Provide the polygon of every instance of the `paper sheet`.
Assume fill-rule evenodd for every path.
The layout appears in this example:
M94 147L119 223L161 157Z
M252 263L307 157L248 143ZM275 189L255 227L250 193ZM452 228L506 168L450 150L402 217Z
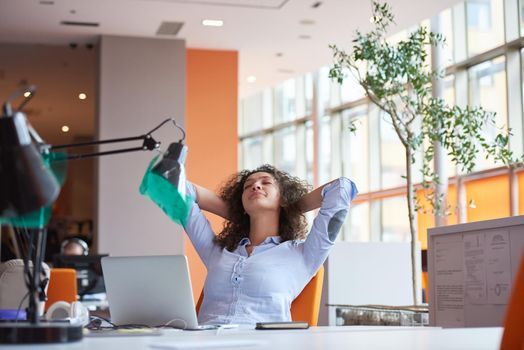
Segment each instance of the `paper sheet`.
M465 273L464 277L465 293L465 302L468 304L487 304L486 281L485 254L485 233L464 234L463 244L464 250L464 269Z
M435 272L436 314L437 324L446 324L450 326L463 326L464 322L464 301L463 258L462 260L463 248L461 241L457 242L455 237L448 237L443 236L435 238L435 264L436 268Z
M509 296L511 289L511 271L510 252L509 231L495 231L486 234L486 254L487 258L486 265L487 291L487 299L489 304L508 304Z

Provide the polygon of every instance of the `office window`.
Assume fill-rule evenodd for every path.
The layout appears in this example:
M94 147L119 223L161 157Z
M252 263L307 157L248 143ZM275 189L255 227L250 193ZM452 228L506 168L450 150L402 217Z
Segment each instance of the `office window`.
M470 57L495 47L504 43L504 11L503 0L468 0L466 4L467 30L468 54Z
M275 154L274 164L277 168L281 170L289 173L296 176L296 160L297 156L296 143L295 126L280 129L274 132L274 156Z
M453 47L454 41L453 29L452 18L452 9L448 9L443 11L439 14L440 20L441 31L440 32L445 38L445 42L443 46L443 54L444 66L449 66L455 62L454 55Z
M384 198L381 202L382 233L381 240L385 242L410 242L410 236L408 214L407 204L405 196L399 196L397 197Z
M240 135L243 135L258 131L272 126L273 110L272 91L271 89L267 89L262 92L242 99L240 103L239 114L239 131Z
M308 121L305 123L306 133L306 143L305 147L306 155L306 180L311 186L314 182L314 136L313 125L312 121Z
M520 16L519 15L520 23L520 35L523 36L524 36L524 2L523 0L519 0Z
M317 103L319 104L319 108L322 110L330 106L330 102L331 90L330 88L331 84L331 80L329 77L329 67L323 67L318 70L317 75L317 82L318 86L317 91Z
M328 78L329 65L311 73L285 82L248 101L244 99L240 105L241 116L239 132L247 130L258 133L240 143L243 164L268 162L308 181L320 185L341 175L351 178L358 186L360 195L357 203L353 204L338 239L352 241L410 241L405 188L405 152L387 116L365 98L361 88L349 74L342 85ZM497 113L497 127L507 128L509 110L516 114L519 110L513 106L514 101L508 101L508 89L522 89L524 102L524 79L520 77L520 86L507 86L507 76L516 72L507 73L505 52L501 52L499 57L485 56L485 52L504 43L504 25L503 0L472 0L464 3L464 7L456 6L440 12L440 29L446 40L443 50L445 67L452 65L452 74L444 78L443 98L450 105L476 105ZM493 174L489 170L501 165L486 161L483 154L478 154L476 174L462 177L460 188L450 179L448 198L452 206L448 223L455 223L460 219L458 208L466 209L468 221L509 215L509 194L496 196L497 186L506 188L507 182L495 178L500 175L500 168ZM428 204L426 212L417 214L419 228L423 234L424 229L433 225L433 215ZM409 32L416 28L412 27L388 37L391 44L406 39ZM415 183L421 180L420 170L422 151L416 155L417 163L413 166ZM446 165L447 176L451 178L458 172L448 155ZM492 125L483 131L488 140L501 131ZM473 199L472 203L456 203L457 194L465 190L468 201ZM356 135L348 131L349 120L357 120ZM520 196L519 212L523 212L524 196ZM512 130L516 138L523 134L517 123L518 130ZM521 48L521 60L524 68L524 48ZM520 9L524 12L524 0L519 0ZM417 197L423 201L423 192L417 191ZM519 174L519 183L524 183L524 177ZM428 26L430 21L424 20L420 24ZM308 220L313 219L313 213L307 213ZM494 205L499 209L492 211L488 208ZM489 199L476 201L475 196ZM512 116L512 120L518 120L521 115ZM467 65L460 63L467 57ZM453 47L463 41L462 47ZM351 108L340 111L345 105ZM490 192L489 196L484 195L484 190ZM512 110L506 106L511 102Z
M274 118L275 124L290 121L296 119L297 115L296 105L296 80L290 79L279 85L274 89L275 109Z
M341 103L351 102L365 97L365 91L360 85L357 80L352 74L348 73L348 76L340 87L341 99Z
M473 106L482 106L485 110L496 113L496 125L488 125L484 128L483 133L487 140L493 140L495 136L500 131L499 127L506 131L508 126L507 117L507 97L506 84L505 61L504 55L499 57L482 63L472 67L468 72L469 76L469 103ZM480 170L496 166L492 160L486 160L483 152L478 155L476 162L477 164L475 170Z
M443 97L445 101L449 106L453 106L456 104L455 93L455 75L449 75L445 77L443 82L444 86L444 90ZM450 155L446 154L446 173L448 177L456 176L456 167Z
M264 150L263 137L254 137L243 140L242 146L243 168L248 169L253 169L264 163Z
M367 105L344 111L342 115L342 148L341 152L342 168L342 174L351 179L357 184L360 192L364 193L369 191L369 156L368 133L368 128ZM351 121L355 121L357 129L355 133L350 132L349 127Z
M264 105L263 96L263 92L255 95L248 97L242 100L241 104L242 116L241 130L241 134L245 134L259 130L263 128L263 109Z
M362 242L366 242L371 240L370 234L369 211L369 202L364 202L352 206L347 219L344 224L344 241Z
M380 124L380 148L381 170L381 188L388 188L400 186L404 186L406 182L402 176L406 175L405 166L405 150L396 133L390 121L390 117L381 113Z
M305 107L305 111L304 116L308 116L312 114L313 102L313 87L314 89L313 80L313 74L309 73L304 76L304 85Z
M521 81L521 90L522 94L523 112L524 110L524 69L521 68L521 77L520 75ZM524 67L524 49L523 47L520 51L521 59L521 67ZM521 132L524 132L524 130L521 130Z
M319 140L320 145L319 150L319 157L318 161L319 171L319 185L327 182L331 180L331 146L330 123L330 116L325 116L320 120L319 131L320 131Z

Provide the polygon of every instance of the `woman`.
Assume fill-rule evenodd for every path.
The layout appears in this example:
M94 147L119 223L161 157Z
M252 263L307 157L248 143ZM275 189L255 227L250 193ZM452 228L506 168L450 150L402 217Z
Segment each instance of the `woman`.
M201 187L188 184L188 194L196 198L196 202L190 210L185 229L199 255L207 268L208 272L204 288L204 299L198 316L200 324L253 324L257 322L291 321L290 307L292 302L300 293L326 259L348 211L350 202L357 194L356 185L346 178L337 179L307 194L307 185L297 179L266 164L252 171L243 171L234 176L225 184L219 196ZM215 236L209 223L200 210L206 210L228 219L221 233ZM306 222L302 213L322 206L306 239Z

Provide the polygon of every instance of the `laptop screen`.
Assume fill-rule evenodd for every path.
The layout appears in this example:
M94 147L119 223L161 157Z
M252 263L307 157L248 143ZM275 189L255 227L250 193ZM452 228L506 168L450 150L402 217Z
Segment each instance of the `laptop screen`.
M107 257L102 259L102 263L109 306L112 322L118 325L137 324L144 324L150 326L158 326L167 325L179 328L192 329L198 328L198 324L188 268L187 259L184 255L164 256Z

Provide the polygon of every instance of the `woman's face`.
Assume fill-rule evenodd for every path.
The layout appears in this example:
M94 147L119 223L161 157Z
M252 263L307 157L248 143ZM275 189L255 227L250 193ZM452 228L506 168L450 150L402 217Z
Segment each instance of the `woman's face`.
M258 172L251 175L245 180L242 197L242 203L245 211L250 215L251 215L257 211L264 210L280 210L280 205L281 199L280 194L279 185L275 178L271 174L264 172Z

